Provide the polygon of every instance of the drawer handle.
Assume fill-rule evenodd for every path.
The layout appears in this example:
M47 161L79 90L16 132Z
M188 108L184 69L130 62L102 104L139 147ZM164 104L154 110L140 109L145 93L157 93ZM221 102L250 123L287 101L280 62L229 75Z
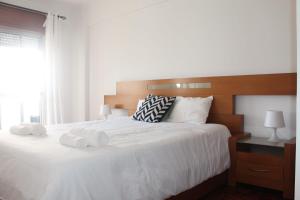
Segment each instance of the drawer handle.
M257 172L267 173L271 171L269 170L257 169L253 169L249 168L248 170L250 171Z

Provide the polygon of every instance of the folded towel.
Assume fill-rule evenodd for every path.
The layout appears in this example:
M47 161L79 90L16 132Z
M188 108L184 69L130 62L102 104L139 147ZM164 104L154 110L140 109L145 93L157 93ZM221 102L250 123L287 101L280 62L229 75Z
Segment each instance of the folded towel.
M47 132L45 127L43 125L39 124L20 124L22 125L13 126L10 128L10 132L13 134L20 135L30 135L39 136L43 136L47 135L46 132Z
M70 133L77 136L84 137L87 141L89 146L95 147L104 146L102 145L107 145L109 142L109 138L105 132L100 130L92 129L77 128L71 130Z
M40 124L27 124L27 126L31 127L31 131L32 135L39 136L47 135L47 131L44 125Z
M21 125L17 125L19 126L12 126L10 129L10 133L18 135L31 135L31 131L30 127Z
M68 133L66 133L62 135L59 140L61 144L64 144L62 145L78 148L86 148L88 145L87 140L85 138Z

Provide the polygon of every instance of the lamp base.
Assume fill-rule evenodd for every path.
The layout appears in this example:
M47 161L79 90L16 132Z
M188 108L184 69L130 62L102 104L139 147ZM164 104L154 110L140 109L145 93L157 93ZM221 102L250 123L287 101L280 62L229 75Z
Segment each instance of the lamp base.
M277 129L274 129L274 130L271 136L268 140L270 142L279 142L280 140L280 139L277 134Z

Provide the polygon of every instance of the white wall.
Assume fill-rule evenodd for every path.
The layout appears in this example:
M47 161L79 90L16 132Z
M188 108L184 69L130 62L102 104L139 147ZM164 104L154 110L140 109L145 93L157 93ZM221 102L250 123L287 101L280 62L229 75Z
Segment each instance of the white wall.
M272 130L264 127L265 111L274 109L279 110L283 110L284 112L285 123L286 127L281 129L278 129L278 133L279 137L285 139L289 139L295 137L296 133L296 96L238 96L236 99L236 113L240 114L244 114L245 119L244 128L246 132L250 132L253 136L264 137L268 137L272 134Z
M116 81L127 80L206 76L296 72L296 51L295 0L125 0L91 0L89 7L89 72L90 78L89 83L90 87L89 106L90 118L95 119L98 114L99 106L103 102L103 94L114 94ZM270 108L284 110L288 128L280 130L282 136L288 138L295 135L295 97L237 97L237 113L244 113L246 117L245 129L256 135L266 136L270 133L263 127L264 111Z
M72 80L71 111L72 121L84 121L88 119L87 112L88 114L87 107L87 83L86 85L87 79L87 70L88 46L87 42L88 38L87 32L88 34L87 17L84 11L83 7L78 7L80 8L75 9L75 25L71 27L73 29L71 34L73 34L72 44L72 49L73 53L72 58L72 64L71 68L72 76Z
M85 77L86 55L86 30L87 32L86 17L83 12L85 8L81 5L75 5L67 3L64 3L52 0L45 0L41 1L37 0L2 0L4 2L45 12L51 12L66 16L68 20L64 21L63 32L63 39L64 63L65 83L63 87L63 92L62 96L63 100L63 114L66 122L77 121L81 121L85 119Z

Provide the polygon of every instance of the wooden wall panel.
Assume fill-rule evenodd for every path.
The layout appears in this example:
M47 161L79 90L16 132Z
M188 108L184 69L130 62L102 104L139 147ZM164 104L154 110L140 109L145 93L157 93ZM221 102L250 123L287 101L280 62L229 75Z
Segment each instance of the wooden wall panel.
M246 75L238 76L203 77L197 78L171 79L136 81L126 81L117 83L117 94L112 96L105 96L105 103L117 108L124 108L128 109L130 114L133 114L136 110L136 106L139 99L143 99L146 95L151 94L170 96L201 97L215 96L208 120L209 123L218 123L226 125L230 130L232 134L239 134L243 132L244 124L244 119L243 115L236 115L234 110L235 106L235 95L296 95L296 82L297 77L296 73L285 73L283 74ZM156 85L167 84L170 83L210 83L212 88L190 89L160 89L152 90L148 89L148 85Z
M244 129L244 117L243 115L227 114L210 114L208 118L207 123L214 123L221 124L225 125L229 129L232 134L240 134Z
M185 96L191 96L216 94L239 95L296 95L296 84L297 80L296 77L296 73L286 73L282 74L273 74L253 75L231 76L209 77L197 78L175 79L150 80L144 81L126 81L117 83L117 95L127 95L146 94L150 92L147 89L147 85L156 85L168 83L196 83L200 82L205 83L209 82L212 84L212 88L208 89L180 89L160 90L152 91L153 93L162 94L174 94L174 93Z

